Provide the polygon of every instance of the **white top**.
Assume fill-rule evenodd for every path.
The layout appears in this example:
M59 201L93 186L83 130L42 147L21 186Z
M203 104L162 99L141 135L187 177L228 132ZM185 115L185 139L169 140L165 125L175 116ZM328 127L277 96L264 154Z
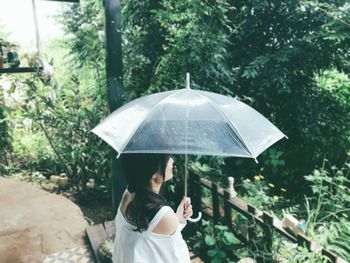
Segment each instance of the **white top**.
M171 235L166 235L154 233L152 231L166 213L172 209L168 206L163 206L157 213L151 221L147 230L142 232L134 231L136 227L128 222L127 222L119 208L115 220L116 230L116 234L112 258L114 263L190 263L189 250L182 236L181 231L186 224L179 223L175 232Z

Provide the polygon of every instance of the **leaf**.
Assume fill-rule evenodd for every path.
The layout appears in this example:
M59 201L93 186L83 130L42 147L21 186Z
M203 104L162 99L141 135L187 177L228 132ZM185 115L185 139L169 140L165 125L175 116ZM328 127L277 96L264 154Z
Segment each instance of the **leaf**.
M216 257L212 259L211 263L222 263L222 257Z
M220 250L217 252L217 256L222 259L223 258L227 257L226 256L226 252L222 250Z
M224 234L224 238L223 240L226 245L230 245L235 243L236 239L234 235L232 234L234 233L229 232L225 232Z
M228 230L228 227L227 226L219 225L215 225L215 228L222 231Z
M207 251L207 255L210 257L213 257L217 254L218 250L216 249L212 249Z
M205 243L209 246L213 246L215 244L215 240L212 236L206 235L205 238Z

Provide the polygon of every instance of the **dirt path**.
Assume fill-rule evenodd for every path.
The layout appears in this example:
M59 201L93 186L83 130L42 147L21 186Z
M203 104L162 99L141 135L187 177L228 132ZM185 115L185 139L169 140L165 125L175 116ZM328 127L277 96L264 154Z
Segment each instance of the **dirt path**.
M46 255L67 249L84 245L83 237L85 228L87 224L79 207L66 198L59 195L49 193L23 182L16 181L11 179L0 177L0 262L9 263L25 262L26 263L36 263L41 262L42 256Z

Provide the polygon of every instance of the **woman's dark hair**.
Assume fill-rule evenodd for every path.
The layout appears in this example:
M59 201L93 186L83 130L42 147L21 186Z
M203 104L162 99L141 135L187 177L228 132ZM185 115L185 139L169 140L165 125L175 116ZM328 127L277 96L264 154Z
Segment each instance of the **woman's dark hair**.
M136 227L135 231L141 232L147 230L149 223L162 206L166 205L165 199L160 195L153 192L149 189L152 176L157 172L165 178L165 170L171 155L159 154L121 154L121 163L128 186L128 191L135 194L134 198L127 206L125 215L129 221L133 222Z

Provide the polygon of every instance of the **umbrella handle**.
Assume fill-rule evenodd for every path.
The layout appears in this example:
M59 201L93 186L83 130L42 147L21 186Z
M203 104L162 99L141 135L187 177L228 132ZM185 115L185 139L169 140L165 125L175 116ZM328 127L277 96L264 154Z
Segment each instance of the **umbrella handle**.
M202 217L202 212L198 212L198 214L197 218L188 218L187 220L194 223L199 221Z

